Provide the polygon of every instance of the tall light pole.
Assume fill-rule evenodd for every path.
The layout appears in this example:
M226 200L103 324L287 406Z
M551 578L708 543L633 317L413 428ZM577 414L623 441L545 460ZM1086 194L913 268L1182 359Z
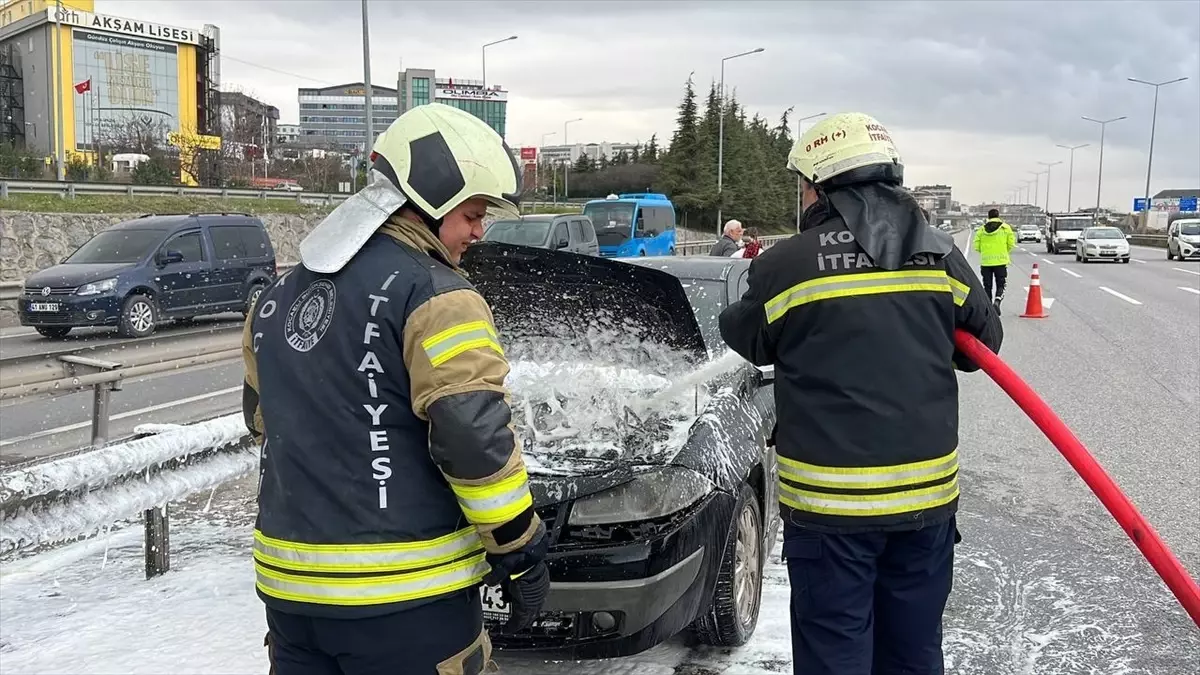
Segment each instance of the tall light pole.
M364 75L365 117L365 135L363 155L368 157L372 151L374 139L373 122L373 109L372 105L373 89L370 70L370 54L368 8L368 0L362 0L363 61ZM357 172L357 159L355 163L354 171Z
M1158 83L1154 83L1134 78L1126 78L1132 82L1152 86L1155 90L1152 117L1152 123L1148 156L1147 174L1145 192L1145 208L1143 220L1143 229L1147 228L1149 224L1150 208L1150 192L1151 172L1156 122L1158 92L1160 87L1188 80L1187 76Z
M542 149L545 145L547 137L557 134L555 131L542 133L541 142L538 148L537 155L535 159L535 200L537 192L540 190L540 166L542 158Z
M1025 182L1025 204L1036 206L1036 193L1037 179L1027 179ZM1032 191L1032 199L1031 196L1031 189Z
M484 44L481 49L482 63L482 75L483 89L486 89L486 48L498 44L518 39L518 35L512 35L512 36Z
M1048 174L1048 171L1035 172L1033 171L1028 171L1028 173L1034 176L1034 189L1031 204L1036 207L1038 199L1040 187L1040 176L1044 174Z
M569 180L568 176L571 162L571 155L568 140L568 125L575 122L581 121L584 118L576 118L564 122L564 145L566 145L568 150L568 158L564 166L564 202L569 198Z
M1068 146L1057 143L1057 147L1070 150L1069 177L1067 213L1072 212L1073 169L1073 159L1074 151L1089 146L1087 143L1074 146Z
M720 99L719 132L718 171L717 199L718 203L717 220L717 232L719 237L722 231L722 211L723 167L724 121L726 112L724 80L725 62L729 60L757 53L763 52L764 48L760 47L753 50L721 58L720 75Z
M62 64L62 41L61 18L63 11L61 0L57 0L55 8L54 44L56 68L54 73L55 89L55 97L57 101L56 147L57 180L61 182L65 180L64 128L65 124L63 117L64 113L63 91L64 87Z
M1099 120L1082 115L1082 119L1100 124L1101 128L1098 169L1097 174L1097 194L1095 211L1094 216L1099 218L1101 196L1103 157L1105 134L1107 124L1126 119L1126 115L1106 120ZM1149 208L1149 203L1146 207Z
M802 212L802 206L801 179L797 175L796 204L796 227L798 233L799 231ZM802 130L803 122L823 116L827 114L823 112L797 119L797 143L802 135Z
M1062 163L1061 159L1060 161L1050 162L1037 162L1041 165L1046 167L1047 187L1045 213L1050 214L1049 204L1050 200L1051 180L1051 168L1054 166Z

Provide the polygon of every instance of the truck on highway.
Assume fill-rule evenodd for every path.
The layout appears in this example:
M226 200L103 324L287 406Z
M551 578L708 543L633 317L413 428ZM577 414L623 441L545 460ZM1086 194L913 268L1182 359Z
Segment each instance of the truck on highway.
M1050 214L1045 240L1046 249L1047 253L1059 254L1064 251L1075 251L1078 237L1083 230L1095 224L1095 218L1091 214L1071 213L1069 214Z

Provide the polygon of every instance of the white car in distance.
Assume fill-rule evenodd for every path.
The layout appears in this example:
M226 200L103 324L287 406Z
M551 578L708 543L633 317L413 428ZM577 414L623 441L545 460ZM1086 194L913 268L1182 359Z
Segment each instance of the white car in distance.
M1124 233L1116 227L1090 227L1083 230L1077 239L1075 255L1077 261L1085 263L1094 260L1111 260L1129 264L1130 258L1130 246Z
M1027 241L1037 242L1041 242L1043 238L1041 231L1034 225L1021 225L1017 231L1017 240L1019 244Z

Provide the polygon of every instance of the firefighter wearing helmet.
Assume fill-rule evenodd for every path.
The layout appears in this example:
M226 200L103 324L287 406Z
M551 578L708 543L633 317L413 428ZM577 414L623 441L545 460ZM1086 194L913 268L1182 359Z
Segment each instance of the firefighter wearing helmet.
M903 166L888 130L869 115L848 112L829 117L810 129L794 146L786 168L801 177L803 213L798 234L767 249L750 265L747 292L719 316L722 337L734 350L758 366L774 365L778 424L773 434L778 460L778 497L785 528L783 549L792 585L791 619L795 672L807 675L941 675L941 617L951 588L956 509L959 497L958 388L955 370L974 371L978 367L954 349L953 332L962 327L996 351L1002 340L1001 324L980 284L950 236L929 226L917 203L902 186Z
M300 245L301 262L260 296L245 326L243 344L246 369L243 404L247 424L261 446L258 510L253 546L257 593L266 605L269 656L276 675L384 673L481 673L492 665L490 643L482 621L481 586L497 587L511 609L510 629L530 625L547 595L546 530L534 510L504 383L509 369L488 306L457 266L466 247L482 235L483 219L489 207L517 217L521 178L507 145L485 122L454 108L434 103L417 107L397 118L375 143L369 184L326 217Z

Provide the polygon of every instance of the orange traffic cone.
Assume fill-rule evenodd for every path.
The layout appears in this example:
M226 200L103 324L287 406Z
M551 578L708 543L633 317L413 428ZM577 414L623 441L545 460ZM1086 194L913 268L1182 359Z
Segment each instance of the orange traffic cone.
M1048 316L1043 307L1042 294L1038 264L1034 263L1032 268L1030 286L1025 311L1020 318L1047 318Z

